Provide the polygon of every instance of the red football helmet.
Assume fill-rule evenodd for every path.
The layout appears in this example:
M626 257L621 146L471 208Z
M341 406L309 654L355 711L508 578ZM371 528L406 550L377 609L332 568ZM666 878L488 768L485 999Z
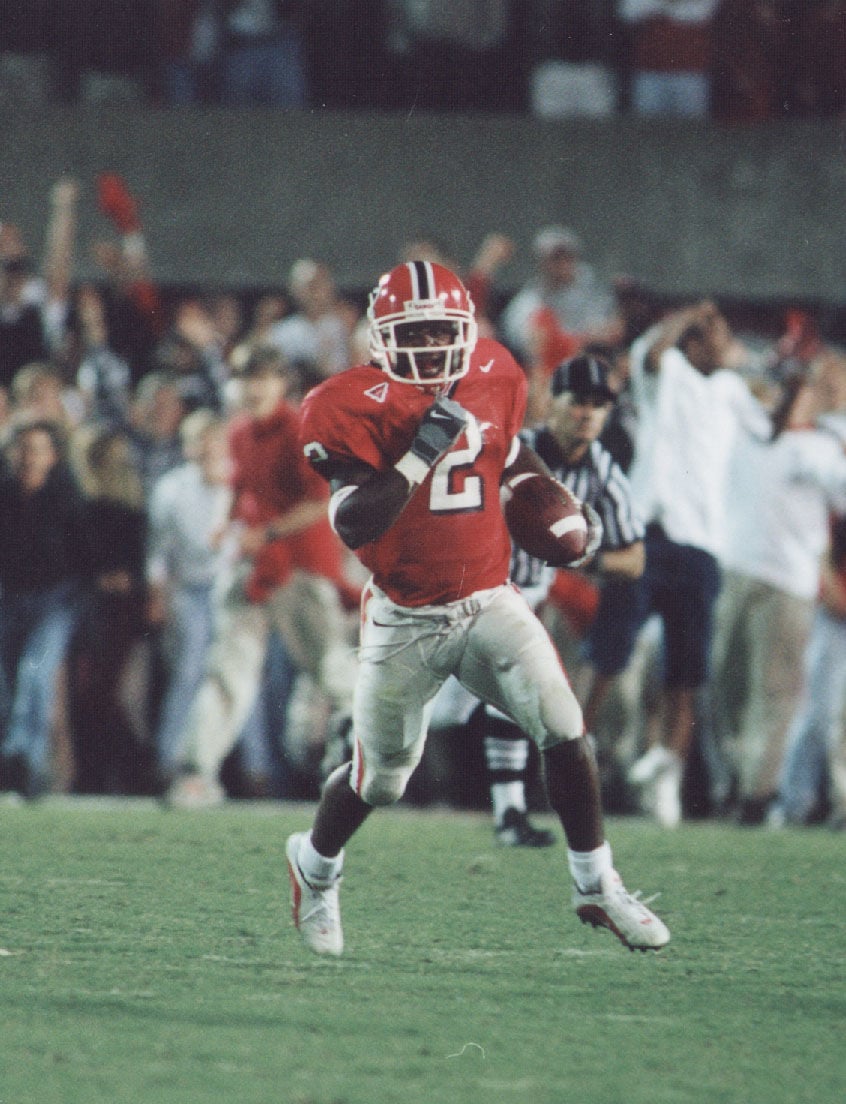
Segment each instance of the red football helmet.
M370 354L374 362L396 381L426 387L441 387L465 375L468 370L470 356L476 344L478 333L473 304L461 280L447 268L433 262L413 261L399 265L383 276L371 295L368 309Z

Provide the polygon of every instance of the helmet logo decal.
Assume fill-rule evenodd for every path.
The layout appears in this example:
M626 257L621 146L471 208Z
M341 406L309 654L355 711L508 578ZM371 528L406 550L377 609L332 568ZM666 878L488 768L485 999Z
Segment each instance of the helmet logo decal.
M404 303L404 309L410 314L418 313L423 314L428 311L442 311L444 304L442 299L412 299Z

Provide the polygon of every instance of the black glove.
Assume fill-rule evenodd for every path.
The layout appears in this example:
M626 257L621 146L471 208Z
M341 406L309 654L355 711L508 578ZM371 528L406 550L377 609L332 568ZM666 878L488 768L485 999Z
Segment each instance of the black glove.
M446 397L438 397L427 410L419 425L409 451L421 460L430 468L446 453L459 437L467 424L468 412L458 403Z

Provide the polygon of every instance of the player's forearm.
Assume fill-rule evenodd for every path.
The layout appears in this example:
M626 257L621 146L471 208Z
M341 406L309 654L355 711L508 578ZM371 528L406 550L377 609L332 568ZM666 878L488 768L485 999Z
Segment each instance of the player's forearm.
M354 550L376 539L389 529L400 514L416 489L416 484L411 484L396 468L392 468L374 475L360 484L342 486L334 489L330 505L330 516L333 528L345 545Z

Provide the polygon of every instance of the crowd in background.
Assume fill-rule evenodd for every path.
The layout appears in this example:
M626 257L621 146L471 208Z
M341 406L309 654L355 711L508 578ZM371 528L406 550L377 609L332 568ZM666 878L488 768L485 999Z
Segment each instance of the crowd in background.
M5 0L0 7L0 87L7 97L65 102L132 101L166 107L190 105L264 105L295 109L535 113L543 117L631 115L707 116L728 124L781 118L838 116L846 106L846 2L842 0L517 0L179 0Z
M0 223L0 536L1 788L33 797L48 792L154 794L170 785L215 638L215 582L235 563L248 564L254 602L262 604L277 570L266 550L287 545L274 508L261 506L261 471L233 497L232 472L246 432L278 433L277 408L294 413L303 395L320 380L367 359L366 296L337 287L332 270L318 258L301 257L274 289L248 294L208 289L178 294L158 286L135 197L120 175L103 172L93 197L115 231L108 240L79 243L76 224L81 187L70 178L53 185L40 265L12 219ZM665 355L667 348L737 375L768 418L764 435L739 443L720 509L730 531L721 557L731 601L717 617L714 677L699 712L683 797L686 815L723 813L739 801L746 823L803 823L846 810L844 699L846 615L846 460L846 352L806 309L788 309L775 333L733 331L715 304L665 303L629 282L608 283L591 265L573 228L541 226L530 244L493 231L466 262L452 257L444 244L421 235L383 265L410 258L442 261L460 273L473 294L481 329L512 349L530 379L529 425L541 423L549 406L549 377L560 362L588 346L609 363L618 397L601 439L624 471L636 468L652 416L630 377L632 358ZM316 796L334 715L333 694L300 655L283 619L270 617L259 681L218 761L221 792L234 796ZM600 754L609 806L619 811L639 808L625 775L658 725L656 624L650 619L590 723ZM578 687L583 665L580 643L595 612L599 579L588 572L562 572L543 613ZM311 493L321 525L313 570L332 584L353 645L360 571L325 524L325 495ZM499 287L498 270L520 249L531 249L535 274L521 289ZM82 243L97 261L101 277L81 284L73 278ZM441 796L420 782L408 795L425 800ZM684 498L686 481L676 474L675 494ZM294 480L293 466L278 481Z

